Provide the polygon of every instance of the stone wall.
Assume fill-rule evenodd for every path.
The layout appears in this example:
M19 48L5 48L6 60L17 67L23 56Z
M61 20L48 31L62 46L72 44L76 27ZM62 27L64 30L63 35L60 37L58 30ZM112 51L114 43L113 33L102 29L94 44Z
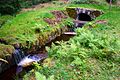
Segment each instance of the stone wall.
M88 15L93 19L94 19L104 13L102 11L93 9L81 8L77 7L79 8L75 7L71 8L73 7L67 7L69 8L66 8L66 12L67 11L69 16L74 19L78 19L77 18L80 13L83 13Z

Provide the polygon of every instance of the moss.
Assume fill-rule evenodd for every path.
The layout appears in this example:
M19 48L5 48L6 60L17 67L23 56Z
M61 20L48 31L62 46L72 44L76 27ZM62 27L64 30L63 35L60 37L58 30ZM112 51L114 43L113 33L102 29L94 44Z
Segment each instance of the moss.
M66 12L67 11L69 16L74 19L78 16L77 15L75 8L66 8Z
M51 7L38 9L39 10L34 10L26 12L21 13L16 15L16 17L14 17L11 21L6 23L6 24L1 27L0 32L1 33L3 34L0 34L0 39L4 40L7 44L12 45L18 43L22 45L22 47L26 47L30 48L31 45L37 45L34 43L39 43L39 45L45 45L46 41L48 41L50 34L52 33L56 34L57 31L56 30L60 29L64 26L60 25L62 22L61 20L61 23L57 23L56 25L50 25L46 22L44 20L45 18L49 18L54 19L56 18L55 15L52 14L51 11L59 9L57 10L64 10L64 8L59 8L59 6L58 6L55 8ZM64 23L64 20L63 21Z
M4 25L7 21L9 21L14 17L10 15L3 15L5 16L0 16L0 26L1 28L3 24Z
M10 45L8 45L0 44L0 58L5 58L7 56L11 56L14 51L14 47Z

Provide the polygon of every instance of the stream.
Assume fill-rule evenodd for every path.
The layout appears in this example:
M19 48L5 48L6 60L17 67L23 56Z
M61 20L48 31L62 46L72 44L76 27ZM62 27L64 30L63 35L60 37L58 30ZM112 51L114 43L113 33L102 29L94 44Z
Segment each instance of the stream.
M13 65L15 66L12 66L8 69L4 71L4 72L0 74L0 80L15 80L16 75L17 65ZM55 38L55 39L48 43L44 46L43 46L38 50L40 51L37 51L34 53L38 52L42 53L46 52L45 48L46 46L50 47L52 43L55 43L57 41L63 41L61 40L66 41L67 41L71 38L75 36L73 35L66 34L68 35L64 34L62 34L62 35ZM30 66L23 69L23 70L28 72L29 71L33 68ZM17 64L19 62L17 61L21 61L18 59L22 59L20 58L18 58L16 61ZM25 55L21 55L23 56L18 56L18 57L22 57L23 58ZM19 49L18 50L17 48L16 53L18 53Z
M57 41L68 41L70 38L75 37L73 36L77 34L75 33L74 32L74 28L78 28L81 27L86 23L92 20L91 17L83 13L83 14L78 13L77 20L72 21L74 22L74 26L76 27L68 29L70 30L70 32L63 34L57 37L53 40L40 48L41 49L34 51L36 52L31 52L29 53L36 54L40 54L43 53L41 54L47 53L46 49L45 48L46 46L51 47L52 43L55 43ZM15 66L12 66L0 74L0 80L16 80L16 75L16 71L20 71L19 70L17 65L13 65ZM27 53L24 54L20 49L16 49L13 55L14 58L16 59L15 62L17 64L22 60L24 60L22 59L28 55L26 55ZM33 67L31 66L27 67L26 67L21 70L22 69L20 69L23 73L25 71L26 72L30 71ZM17 78L19 80L23 80L20 78L21 77ZM22 55L19 54L23 53L22 54ZM32 56L32 57L36 58L33 56ZM24 62L26 62L25 60ZM21 67L20 65L19 67ZM22 74L21 76L23 76Z

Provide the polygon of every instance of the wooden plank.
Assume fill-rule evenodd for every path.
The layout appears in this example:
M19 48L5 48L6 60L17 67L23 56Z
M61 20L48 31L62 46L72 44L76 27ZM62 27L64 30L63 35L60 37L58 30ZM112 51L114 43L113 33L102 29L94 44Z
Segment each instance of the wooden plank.
M64 32L65 35L76 35L78 33L74 32Z

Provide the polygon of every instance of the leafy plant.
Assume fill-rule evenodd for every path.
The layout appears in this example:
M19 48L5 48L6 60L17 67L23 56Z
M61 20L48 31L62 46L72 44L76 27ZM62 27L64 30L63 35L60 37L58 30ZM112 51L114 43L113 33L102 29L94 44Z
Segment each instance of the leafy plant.
M54 75L51 76L47 79L46 78L45 76L40 73L36 71L35 74L36 80L50 80L54 80Z

